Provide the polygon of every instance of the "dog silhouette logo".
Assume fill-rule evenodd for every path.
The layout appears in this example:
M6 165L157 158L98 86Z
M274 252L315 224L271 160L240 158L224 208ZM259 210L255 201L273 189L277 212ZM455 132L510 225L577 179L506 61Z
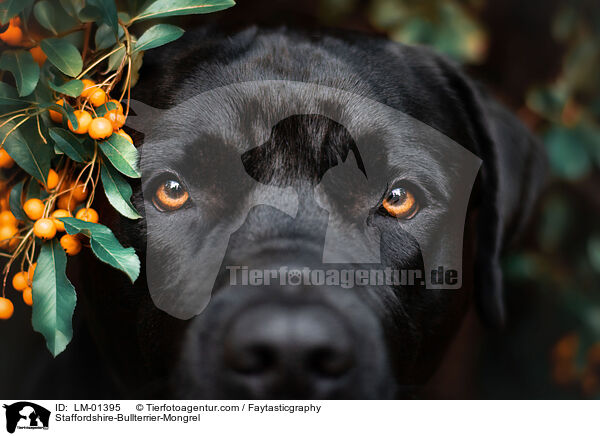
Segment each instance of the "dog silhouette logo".
M6 428L9 433L14 433L16 429L48 429L50 416L51 412L42 406L29 402L18 402L11 405L4 405L6 417Z
M309 83L281 80L267 80L235 83L203 92L167 109L158 109L133 100L129 103L136 115L129 116L127 125L145 136L140 164L143 186L153 184L164 169L165 158L189 168L190 182L206 193L207 207L190 208L186 215L197 244L188 244L166 236L165 214L148 212L145 217L146 255L146 277L151 297L156 307L179 319L191 319L206 308L236 239L251 234L253 225L275 215L290 228L310 222L314 227L310 230L323 248L313 261L327 265L381 265L382 235L373 221L374 205L366 201L388 190L391 175L401 174L405 180L422 180L426 187L431 213L423 213L420 220L395 220L393 232L417 244L422 259L424 287L431 290L453 290L462 288L463 233L471 191L482 163L480 158L437 129L391 106L345 90ZM153 212L152 196L145 196L146 211ZM184 257L190 262L172 262L173 252ZM290 150L306 150L292 159L288 158ZM290 275L290 285L301 283L297 275ZM223 214L215 211L223 205L231 205ZM187 146L176 150L170 145L177 142ZM188 280L189 272L185 268L192 269L196 280ZM421 165L410 164L419 155ZM215 123L215 119L227 120L227 124Z

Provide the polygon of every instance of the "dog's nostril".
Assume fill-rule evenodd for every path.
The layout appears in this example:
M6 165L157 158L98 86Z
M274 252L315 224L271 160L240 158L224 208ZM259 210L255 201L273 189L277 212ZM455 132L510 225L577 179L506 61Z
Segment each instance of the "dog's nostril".
M354 363L354 359L352 353L347 349L318 348L309 353L307 361L307 369L317 376L334 378L343 376L345 374L351 369Z
M268 371L277 365L277 358L276 351L267 344L250 346L240 350L233 349L230 346L225 348L225 362L228 367L241 374L248 375L259 375Z

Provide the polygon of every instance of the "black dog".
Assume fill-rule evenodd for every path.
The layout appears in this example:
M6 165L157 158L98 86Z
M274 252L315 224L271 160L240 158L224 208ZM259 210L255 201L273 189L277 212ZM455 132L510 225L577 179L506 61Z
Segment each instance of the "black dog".
M367 161L357 149L347 127L326 116L307 113L278 120L265 143L251 150L233 142L245 140L233 132L255 114L237 114L228 118L214 117L208 138L194 113L182 113L169 132L172 142L152 149L151 157L142 163L143 180L135 195L136 205L146 218L137 223L123 219L113 223L120 241L135 247L147 269L133 288L120 274L86 258L86 277L76 287L81 291L78 311L92 335L94 347L86 339L84 326L75 327L79 336L55 364L70 368L80 364L73 362L100 350L99 376L78 385L79 390L37 391L41 396L141 396L203 398L391 398L413 395L438 366L474 297L483 319L491 325L501 325L504 318L499 260L503 247L524 225L541 187L545 163L537 141L513 116L489 98L447 60L423 48L410 47L359 35L309 34L284 29L266 30L251 28L231 36L212 30L190 32L178 42L146 55L135 99L164 110L203 92L240 82L282 80L323 85L375 100L424 123L477 155L483 161L471 194L466 222L461 290L430 290L421 285L371 285L349 290L334 286L235 286L228 282L227 265L245 265L251 268L320 267L328 213L350 223L359 210L369 209L369 224L381 233L381 266L423 271L423 255L415 238L398 228L399 218L426 235L428 221L441 213L429 194L449 183L447 174L426 169L444 166L431 154L404 148L381 148ZM218 224L245 207L248 193L241 185L219 183L225 163L238 164L255 182L297 193L299 206L295 219L273 207L253 207L237 232L232 233L208 306L193 320L179 320L156 308L144 277L163 277L162 290L172 295L199 282L195 267L207 233L218 239ZM368 177L375 172L389 187L381 192L359 191L352 178L336 171L349 164ZM330 174L343 198L328 198L328 210L315 200L315 190ZM408 199L415 202L406 215L392 217L382 202L399 206ZM162 251L162 262L146 262L146 249ZM403 133L419 141L416 130Z

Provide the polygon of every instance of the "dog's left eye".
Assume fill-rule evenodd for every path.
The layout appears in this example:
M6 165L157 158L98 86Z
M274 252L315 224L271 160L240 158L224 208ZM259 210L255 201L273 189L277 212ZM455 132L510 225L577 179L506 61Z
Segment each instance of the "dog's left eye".
M179 209L185 205L190 197L188 192L179 181L170 179L172 180L167 180L159 185L155 192L153 199L153 203L160 211L174 211Z
M387 214L393 217L403 219L410 219L414 217L419 210L419 204L414 194L409 189L402 187L398 187L389 192L381 205L381 209Z

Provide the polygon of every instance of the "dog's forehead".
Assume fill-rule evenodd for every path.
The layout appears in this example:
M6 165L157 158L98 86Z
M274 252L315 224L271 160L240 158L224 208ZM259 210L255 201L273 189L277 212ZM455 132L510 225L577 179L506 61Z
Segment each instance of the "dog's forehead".
M477 159L473 154L437 130L404 113L365 96L318 84L280 80L266 80L239 83L217 88L192 97L166 110L155 109L138 102L132 102L132 107L138 116L128 118L128 125L144 134L142 169L164 164L165 155L164 150L168 150L168 158L174 160L191 158L190 151L202 146L203 141L219 138L219 142L241 154L249 149L259 146L268 140L274 126L279 122L293 115L321 115L342 125L356 142L368 165L369 153L386 153L390 167L405 167L407 162L412 162L414 170L418 171L420 163L428 162L428 171L434 170L444 172L445 168L430 168L437 163L443 162L446 169L452 171L453 163ZM179 147L171 147L174 142Z

